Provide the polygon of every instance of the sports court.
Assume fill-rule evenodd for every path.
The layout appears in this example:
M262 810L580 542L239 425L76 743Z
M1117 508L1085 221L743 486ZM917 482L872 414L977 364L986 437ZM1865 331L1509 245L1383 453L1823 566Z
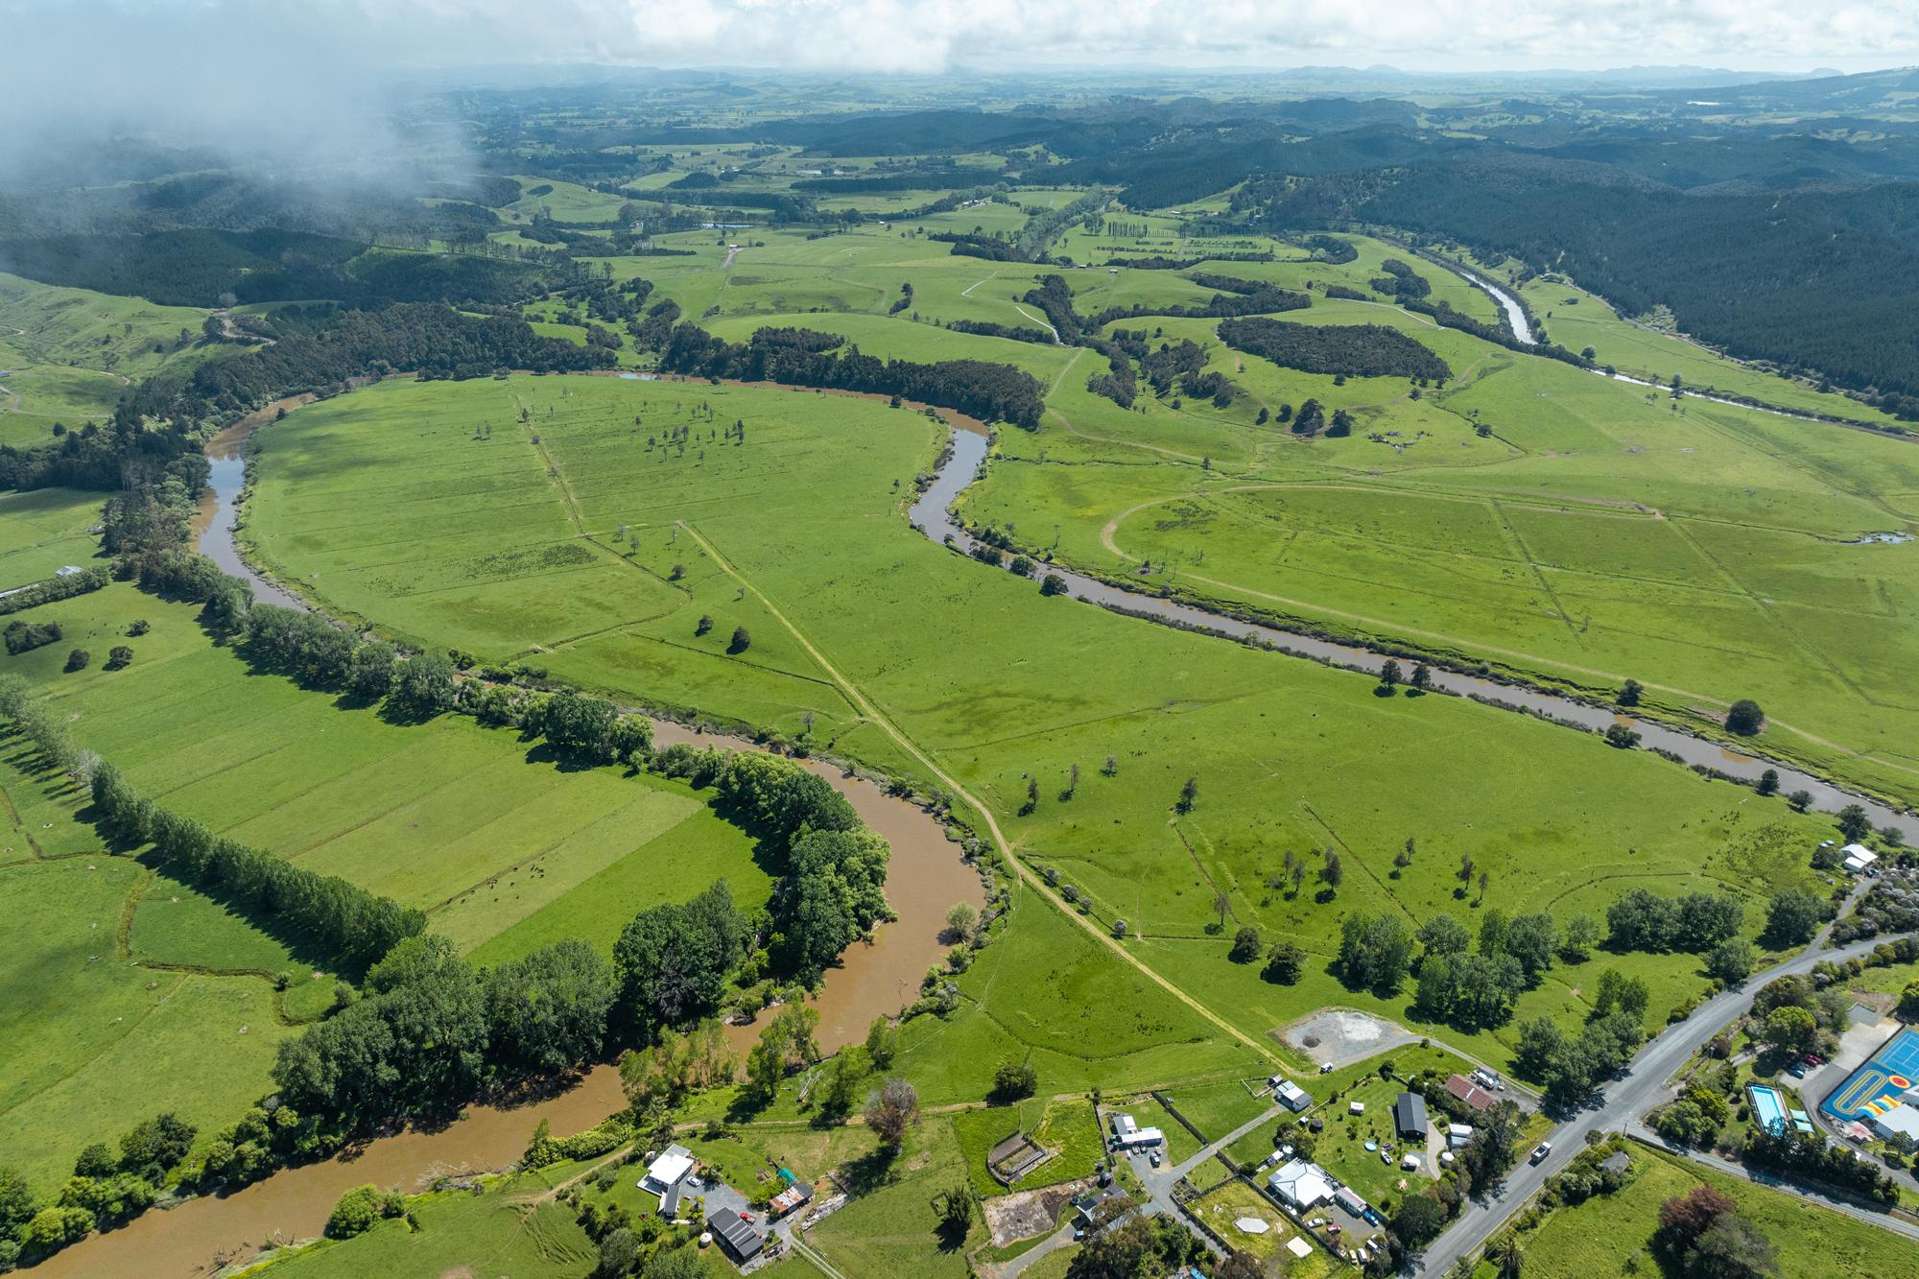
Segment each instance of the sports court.
M1863 1120L1867 1115L1884 1113L1897 1105L1908 1090L1919 1086L1919 1031L1902 1028L1828 1096L1821 1108L1824 1113L1842 1122Z

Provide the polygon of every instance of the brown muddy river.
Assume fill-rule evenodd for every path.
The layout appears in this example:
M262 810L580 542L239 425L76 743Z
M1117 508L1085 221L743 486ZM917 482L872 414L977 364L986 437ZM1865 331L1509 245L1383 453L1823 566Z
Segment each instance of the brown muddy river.
M476 1105L444 1128L383 1137L348 1155L282 1172L229 1196L193 1198L168 1211L152 1211L114 1231L91 1237L27 1272L41 1279L113 1276L190 1279L251 1258L260 1248L317 1236L341 1193L364 1183L412 1190L443 1174L501 1169L518 1159L541 1118L562 1135L592 1126L626 1105L615 1069L602 1064L568 1092L538 1103L507 1109ZM945 915L956 902L984 905L981 878L930 814L874 784L816 760L804 764L846 796L864 821L893 848L885 894L898 920L879 926L870 944L855 943L827 976L814 1003L820 1013L818 1043L827 1053L862 1038L874 1017L897 1013L916 996L921 976L945 955ZM247 433L273 416L274 405L224 432L208 448L215 492L196 530L203 552L252 584L260 600L304 608L258 576L238 554L232 539L235 503L244 481L241 453ZM655 742L753 750L744 740L696 732L680 724L655 720ZM760 1032L758 1024L729 1028L728 1037L741 1057Z
M338 1196L363 1183L412 1190L443 1174L501 1169L518 1158L542 1118L560 1135L590 1127L626 1105L614 1067L601 1065L565 1094L510 1110L475 1105L447 1127L380 1138L352 1154L282 1172L229 1196L191 1199L168 1211L151 1211L118 1230L91 1237L27 1272L41 1279L124 1276L179 1279L210 1275L224 1265L247 1260L263 1247L318 1236ZM818 998L820 1047L827 1052L862 1038L874 1017L896 1013L915 997L921 976L946 953L941 937L947 912L955 902L985 903L981 880L930 814L863 778L848 778L837 768L809 760L807 767L833 784L893 847L886 893L898 921L880 925L871 944L854 943L840 967L829 971ZM655 721L655 741L751 749L738 739L702 735L675 723ZM760 1030L753 1025L729 1028L729 1038L741 1056Z

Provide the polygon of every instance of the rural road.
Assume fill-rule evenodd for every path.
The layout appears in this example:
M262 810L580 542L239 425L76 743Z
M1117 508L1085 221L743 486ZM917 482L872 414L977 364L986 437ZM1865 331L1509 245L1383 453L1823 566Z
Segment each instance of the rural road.
M1708 999L1690 1017L1663 1030L1632 1061L1625 1077L1605 1087L1597 1101L1547 1135L1554 1150L1541 1164L1519 1163L1495 1193L1469 1203L1453 1225L1429 1246L1416 1265L1420 1273L1443 1276L1461 1259L1475 1253L1541 1188L1548 1177L1565 1168L1586 1143L1589 1134L1627 1129L1644 1110L1664 1097L1669 1079L1698 1049L1749 1007L1756 992L1775 978L1806 973L1821 961L1841 961L1868 953L1885 938L1875 937L1834 950L1809 950L1752 977L1742 986Z

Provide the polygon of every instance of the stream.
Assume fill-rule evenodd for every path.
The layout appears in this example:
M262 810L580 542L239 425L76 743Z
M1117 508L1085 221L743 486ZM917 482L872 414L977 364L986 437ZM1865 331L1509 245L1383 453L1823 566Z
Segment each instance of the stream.
M306 395L277 401L243 417L213 437L204 449L210 468L209 487L192 528L197 550L215 562L226 574L247 580L257 601L303 612L307 610L306 605L259 574L239 553L235 539L239 515L239 505L245 482L245 449L250 435L260 426L275 419L282 408L290 410L315 398Z
M1811 809L1833 813L1854 802L1864 808L1875 827L1895 827L1910 841L1919 839L1919 819L1848 791L1790 765L1732 749L1665 724L1561 695L1431 666L1431 688L1600 733L1617 722L1640 732L1643 745L1738 778L1756 780L1769 767L1777 772L1782 795L1805 789L1812 797ZM1122 588L1054 564L1042 567L1066 580L1070 597L1123 613L1153 618L1184 628L1213 632L1239 640L1252 640L1290 654L1377 676L1387 657L1366 649L1262 623L1248 622L1150 594ZM910 510L910 523L933 541L968 553L974 541L952 518L951 506L980 475L990 442L973 431L955 430L950 453L931 484Z

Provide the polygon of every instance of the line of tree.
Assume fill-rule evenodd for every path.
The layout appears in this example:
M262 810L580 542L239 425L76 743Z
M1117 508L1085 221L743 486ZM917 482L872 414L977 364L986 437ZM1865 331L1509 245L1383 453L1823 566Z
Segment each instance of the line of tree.
M1632 889L1607 908L1607 947L1617 952L1706 952L1739 934L1744 918L1743 902L1724 892L1692 892L1676 898L1664 898L1645 889Z
M1217 251L1190 258L1171 258L1157 255L1112 257L1097 265L1109 267L1170 271L1186 270L1207 262L1269 262L1274 260L1274 254L1269 251Z
M980 169L955 166L923 167L856 177L807 177L791 182L792 190L811 192L825 196L966 188L970 189L978 185L981 175Z
M996 337L1042 345L1054 345L1055 340L1052 334L1045 329L1021 325L1005 325L996 323L961 319L949 321L945 326L951 331L983 336Z
M529 1081L545 1082L602 1058L618 989L614 967L587 943L569 938L492 969L479 969L460 957L449 939L430 933L403 941L368 972L362 998L280 1046L273 1069L277 1103L272 1128L297 1131L293 1142L257 1144L255 1151L209 1151L207 1175L218 1180L244 1179L271 1166L273 1156L318 1154L348 1138L400 1119L448 1115L476 1096L510 1091ZM283 1107L306 1122L280 1117Z
M1741 1155L1748 1165L1816 1181L1862 1195L1882 1205L1892 1206L1899 1201L1899 1185L1885 1169L1856 1155L1851 1149L1839 1144L1829 1144L1820 1133L1805 1134L1791 1129L1775 1134L1755 1127L1747 1135Z
M1311 306L1310 296L1258 281L1239 280L1233 277L1208 275L1194 278L1214 282L1210 287L1226 287L1228 291L1214 293L1204 304L1194 305L1158 303L1108 307L1089 317L1077 312L1070 286L1063 276L1048 273L1021 300L1042 310L1065 344L1097 346L1093 338L1098 330L1113 322L1147 316L1175 318L1223 318L1301 309Z
M321 875L214 833L194 819L169 811L140 796L110 763L94 763L89 784L95 824L125 848L151 847L148 856L174 877L194 885L244 915L266 933L319 949L332 965L344 971L361 971L380 960L394 945L425 930L425 915L336 876Z
M935 233L928 236L928 240L951 244L950 255L976 258L990 261L1028 263L1034 261L1030 254L1016 243L990 235L974 233Z
M7 592L0 600L0 616L25 610L92 592L105 586L110 577L103 567L93 567L74 573L59 575Z
M662 370L702 377L771 382L888 395L956 410L987 421L1003 421L1036 430L1043 407L1043 385L1029 373L1010 365L974 360L959 360L928 363L882 359L861 353L855 345L841 354L838 335L793 336L807 330L760 329L744 345L725 341L692 324L677 325L661 356ZM814 337L831 338L831 345L820 347Z

